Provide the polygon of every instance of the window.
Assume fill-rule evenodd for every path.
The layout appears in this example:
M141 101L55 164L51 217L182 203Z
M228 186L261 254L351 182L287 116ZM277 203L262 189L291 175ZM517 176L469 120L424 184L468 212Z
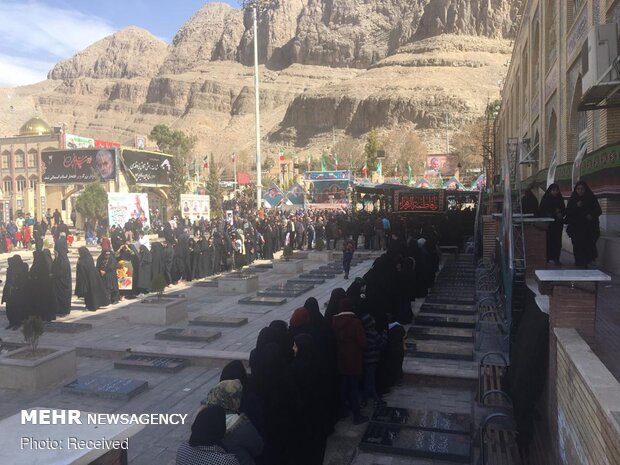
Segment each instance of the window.
M26 188L26 179L22 177L18 177L16 181L16 186L17 192L23 192Z
M25 155L23 151L20 150L15 153L15 168L22 168L22 170L25 166Z
M10 152L6 151L2 153L2 169L9 169L10 167Z
M37 154L36 150L33 149L28 152L27 163L27 167L30 168L36 168L36 164Z
M9 179L5 179L3 183L3 189L5 194L10 194L12 191L12 182L10 178Z
M32 189L36 189L36 186L38 181L37 177L33 176L34 177L30 177L29 182L29 187Z

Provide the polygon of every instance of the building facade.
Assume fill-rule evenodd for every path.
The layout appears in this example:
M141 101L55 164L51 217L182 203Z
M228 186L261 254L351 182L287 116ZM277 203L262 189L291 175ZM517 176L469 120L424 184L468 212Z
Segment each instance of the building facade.
M620 87L612 84L619 79L611 73L605 77L612 82L610 86L596 87L601 93L593 106L589 84L584 85L584 78L594 65L588 57L588 47L597 46L588 35L597 29L597 25L611 25L620 22L620 0L525 0L513 52L501 93L501 106L495 124L495 158L501 160L506 159L508 143L517 141L520 163L518 170L522 187L534 187L533 191L540 197L550 181L558 182L565 197L569 196L576 181L583 178L597 195L602 208L601 227L606 238L599 244L599 252L606 240L620 232L620 102L614 94Z

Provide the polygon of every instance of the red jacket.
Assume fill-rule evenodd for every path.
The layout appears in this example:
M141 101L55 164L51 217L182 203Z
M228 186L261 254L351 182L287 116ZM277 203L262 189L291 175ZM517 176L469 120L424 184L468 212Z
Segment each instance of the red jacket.
M351 312L343 312L334 316L332 322L332 328L336 339L338 366L338 370L340 375L361 376L363 369L363 353L367 346L366 336L361 321Z

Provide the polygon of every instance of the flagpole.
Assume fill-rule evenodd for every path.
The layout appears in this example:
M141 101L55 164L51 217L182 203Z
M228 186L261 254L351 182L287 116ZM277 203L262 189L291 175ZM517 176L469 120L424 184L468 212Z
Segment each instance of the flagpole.
M237 153L233 152L233 159L234 179L234 187L235 191L236 191L238 187L237 170L237 165L236 154Z

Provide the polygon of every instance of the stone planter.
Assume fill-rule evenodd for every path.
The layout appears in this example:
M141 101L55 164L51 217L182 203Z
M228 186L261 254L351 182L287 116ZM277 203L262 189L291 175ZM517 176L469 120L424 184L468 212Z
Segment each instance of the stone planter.
M284 274L290 274L299 273L303 272L303 262L299 260L287 260L282 259L278 260L273 260L273 269L275 273Z
M328 263L333 261L334 257L333 251L332 250L328 250L318 251L314 250L310 255L310 260L324 263Z
M258 291L258 275L247 273L232 273L218 278L218 290L222 292L237 293L241 293L243 294Z
M53 386L76 378L76 348L66 348L54 346L47 346L36 349L39 356L32 358L29 347L24 347L0 356L0 388L7 389L15 389L32 391Z
M132 323L152 325L165 326L187 319L187 298L179 298L163 297L159 299L156 297L149 297L129 307L129 319Z

